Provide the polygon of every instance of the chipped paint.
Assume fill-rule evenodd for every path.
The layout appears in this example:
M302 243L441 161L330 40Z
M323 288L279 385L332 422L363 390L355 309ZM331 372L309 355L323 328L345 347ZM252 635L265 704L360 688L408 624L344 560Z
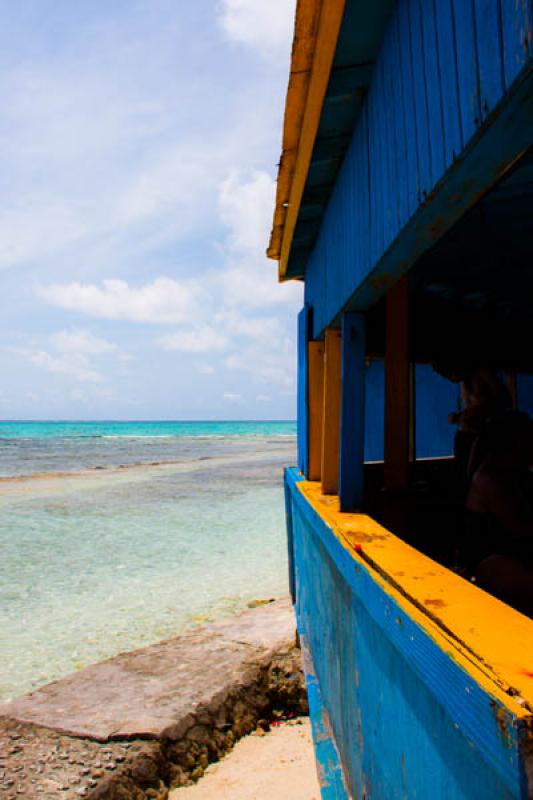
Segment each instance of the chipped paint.
M441 599L439 598L425 598L423 602L427 606L431 606L435 608L445 608L447 604Z
M495 703L492 704L500 733L507 747L512 748L514 745L514 738L511 734L514 722L513 718L499 705Z
M298 626L316 661L315 683L309 691L322 693L321 710L316 716L320 732L326 727L342 736L341 751L352 797L404 797L427 796L427 776L431 774L435 800L451 797L491 800L526 798L523 788L530 767L532 718L522 686L504 684L503 677L471 643L462 641L463 631L448 630L441 620L454 612L458 619L467 618L472 608L456 606L455 589L471 585L452 574L446 585L446 608L428 609L423 601L441 599L428 584L441 583L449 574L363 515L340 514L331 502L320 506L309 482L295 479L291 470L287 472L295 524L295 546ZM386 538L379 543L367 542L361 555L350 541L350 528L367 534L376 529ZM496 606L484 609L487 617L482 635L502 622ZM391 579L386 567L400 561L405 575ZM506 617L505 634L507 638L511 627L521 616ZM411 586L409 580L414 572L422 580ZM327 738L319 734L319 747L328 746ZM475 598L492 601L476 589ZM413 586L419 587L419 598L413 597ZM401 753L404 757L405 776L402 776ZM455 769L463 777L456 783ZM467 791L463 780L477 793ZM320 761L328 769L328 758ZM515 678L523 665L514 669ZM532 682L523 675L523 683Z
M513 702L509 709L516 709L516 703L510 699L517 695L524 700L524 714L533 713L533 686L529 677L524 674L522 664L533 652L533 622L492 596L438 564L407 544L366 515L341 513L338 506L338 498L321 495L320 484L301 480L296 486L319 515L323 518L342 544L353 555L354 563L361 562L374 571L387 589L416 620L480 682L504 704ZM362 534L368 537L361 553L356 548ZM374 541L375 537L383 546L379 548ZM426 599L439 601L425 604ZM501 642L506 641L506 647L502 649ZM396 569L401 562L402 570Z

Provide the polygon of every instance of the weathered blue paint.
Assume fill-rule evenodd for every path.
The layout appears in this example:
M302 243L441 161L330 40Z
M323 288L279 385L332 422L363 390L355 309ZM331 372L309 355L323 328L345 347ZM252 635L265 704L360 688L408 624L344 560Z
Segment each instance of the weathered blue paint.
M481 113L479 83L479 71L477 55L476 32L473 0L453 0L452 11L455 28L455 43L454 54L457 62L459 91L459 109L462 125L463 140L461 150L472 137L481 124Z
M341 421L340 444L339 492L340 509L344 511L353 511L362 507L364 482L365 395L365 363L366 349L365 320L363 315L351 312L342 316L342 368Z
M532 0L399 0L386 30L367 99L362 106L351 141L324 214L314 247L305 258L306 300L314 306L313 337L320 336L325 327L338 321L340 310L363 310L371 306L389 285L433 245L530 144L533 121L533 23ZM297 246L293 257L299 258Z
M300 631L299 626L300 640L312 729L318 776L321 789L321 800L350 800L346 788L342 766L329 721L327 711L322 698L319 682L316 675L304 633Z
M449 167L461 151L463 138L461 120L459 109L459 82L456 58L452 57L455 53L455 26L452 0L434 0L435 8L434 17L439 20L439 28L437 38L437 47L439 78L443 117L443 124L445 151L445 170Z
M377 800L402 800L415 797L436 800L507 800L527 797L526 779L520 746L524 732L508 710L503 711L498 700L487 692L403 610L362 561L355 561L296 487L301 476L292 469L285 473L293 522L297 612L300 628L311 654L322 697L341 759L348 790L354 798L368 797ZM506 713L507 733L502 736L501 713Z
M506 87L509 87L527 64L533 53L533 3L529 0L517 0L513 3L509 2L502 2L501 9L504 69Z
M296 602L296 588L295 577L294 554L293 532L292 507L290 500L290 489L287 481L284 481L285 507L286 526L287 538L288 564L289 590L293 604Z
M310 336L311 318L312 314L310 305L306 303L298 316L298 333L297 342L298 362L297 385L297 432L298 454L298 466L303 474L308 475L308 343Z

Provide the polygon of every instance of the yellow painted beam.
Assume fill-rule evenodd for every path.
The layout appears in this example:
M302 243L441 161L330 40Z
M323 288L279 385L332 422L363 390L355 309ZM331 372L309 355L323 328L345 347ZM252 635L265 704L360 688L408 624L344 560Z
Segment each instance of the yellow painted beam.
M322 435L322 460L321 471L322 493L327 494L338 494L340 443L341 384L341 334L340 330L328 328L325 333L324 362L323 422Z
M272 232L267 254L271 258L279 260L279 280L285 279L292 241L319 123L335 52L346 0L298 0L297 6L290 79L286 99L282 153L278 175L276 203Z
M308 347L308 461L308 479L314 481L321 479L324 396L324 343L320 341L310 341Z
M533 621L426 556L397 537L366 515L340 512L338 497L324 496L319 483L306 481L297 484L299 490L328 526L353 559L366 566L373 578L426 633L490 694L495 697L517 717L525 719L533 726Z

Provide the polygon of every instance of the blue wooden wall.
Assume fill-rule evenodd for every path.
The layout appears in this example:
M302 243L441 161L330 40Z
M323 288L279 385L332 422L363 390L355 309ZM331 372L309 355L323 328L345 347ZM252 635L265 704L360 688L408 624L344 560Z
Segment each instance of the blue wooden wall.
M330 719L351 796L376 800L403 800L408 797L441 800L506 800L528 797L520 754L518 727L509 727L509 737L502 736L498 723L498 701L486 693L383 589L363 563L354 560L296 487L298 472L289 469L286 474L289 515L292 521L294 566L296 585L296 606L299 628L309 646L323 701Z
M456 428L447 421L448 413L457 409L458 395L458 386L440 376L428 365L416 365L415 372L415 424L416 442L415 446L417 457L422 458L446 456L453 454L453 440ZM371 361L366 371L365 440L365 461L382 461L384 456L384 361Z
M408 247L396 256L392 245L419 208L431 205L433 193L444 177L459 172L464 185L469 176L455 167L471 141L492 119L491 115L499 101L530 72L533 54L533 0L399 0L390 22L374 72L373 81L324 217L319 236L306 267L306 298L314 307L313 335L317 337L347 303L353 293L385 255L389 254L388 268L393 274L402 260L408 262L420 236L414 231ZM478 157L476 174L471 175L470 200L484 188L482 184L486 160L492 160L495 169L521 145L517 132L508 125L498 140L491 141L489 150ZM434 228L424 235L435 238L439 235L439 208L435 206ZM448 218L455 214L453 194L448 199ZM523 141L531 140L531 121Z

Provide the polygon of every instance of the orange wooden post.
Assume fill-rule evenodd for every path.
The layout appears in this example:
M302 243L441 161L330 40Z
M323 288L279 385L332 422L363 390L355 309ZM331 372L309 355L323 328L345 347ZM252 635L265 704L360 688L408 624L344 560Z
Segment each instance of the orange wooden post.
M324 368L323 417L322 444L322 458L321 477L323 494L338 494L340 441L341 385L341 331L334 329L327 329L325 335Z
M385 440L384 479L385 489L394 491L406 489L408 485L408 477L411 445L411 379L409 329L409 290L407 277L403 277L387 292L386 346L385 369Z
M314 481L320 481L321 477L322 463L323 411L324 407L324 343L320 341L310 341L308 347L308 479Z

